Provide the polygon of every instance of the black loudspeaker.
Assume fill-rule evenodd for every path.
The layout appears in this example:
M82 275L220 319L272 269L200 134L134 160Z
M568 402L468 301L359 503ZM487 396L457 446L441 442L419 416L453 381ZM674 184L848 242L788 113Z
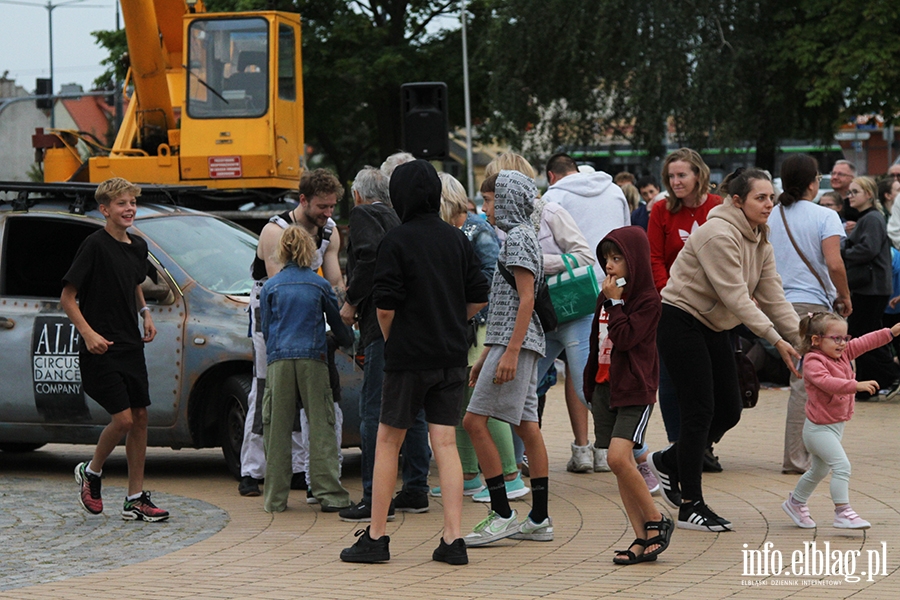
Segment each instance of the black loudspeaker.
M442 82L420 82L401 85L402 123L402 149L410 153L417 158L429 160L447 158L449 151L449 132L447 98L447 85Z
M36 78L36 90L35 95L52 95L51 81L49 78ZM36 99L36 107L39 109L52 109L53 103L52 99L47 98Z

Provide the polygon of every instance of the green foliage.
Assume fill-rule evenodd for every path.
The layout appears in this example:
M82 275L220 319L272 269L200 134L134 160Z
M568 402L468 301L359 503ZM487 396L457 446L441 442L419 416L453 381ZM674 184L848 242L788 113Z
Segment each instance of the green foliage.
M99 46L107 50L110 54L99 63L107 69L99 77L94 80L94 90L110 90L116 88L116 82L124 81L128 68L127 59L127 42L125 30L102 30L91 32Z

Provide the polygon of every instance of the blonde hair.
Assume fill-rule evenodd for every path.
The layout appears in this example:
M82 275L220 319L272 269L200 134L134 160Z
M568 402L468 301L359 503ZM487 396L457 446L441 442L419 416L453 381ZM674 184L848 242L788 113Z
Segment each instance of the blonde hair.
M95 200L102 205L107 206L114 200L125 194L131 194L136 198L141 195L141 188L125 179L120 177L114 177L99 184L95 192Z
M625 183L621 188L627 200L630 210L635 210L640 202L641 196L636 186L631 183Z
M316 252L316 245L311 235L299 225L289 225L282 233L278 249L278 256L281 263L286 264L290 262L295 263L301 267L310 267L315 256Z
M709 189L710 173L709 169L698 152L688 148L681 148L669 154L664 161L661 176L664 185L668 193L667 208L672 213L678 212L683 204L683 200L677 197L669 181L669 167L673 162L680 161L688 163L697 178L697 185L695 193L698 199L708 194Z
M502 170L512 170L517 171L529 177L533 180L536 179L536 172L530 163L521 155L511 152L507 152L499 155L488 164L484 172L484 177L490 177L491 175L498 174Z
M854 183L858 185L871 197L874 206L878 211L883 212L883 208L878 195L878 185L872 177L864 176L857 177L852 180L851 185Z
M799 333L801 340L798 349L801 354L805 354L812 349L812 336L824 336L830 323L846 323L846 320L841 316L835 313L827 312L815 312L803 317L800 321L799 328Z
M466 196L465 190L460 182L450 174L445 172L440 172L438 175L442 183L441 204L440 212L442 220L452 225L454 217L468 212L468 200Z

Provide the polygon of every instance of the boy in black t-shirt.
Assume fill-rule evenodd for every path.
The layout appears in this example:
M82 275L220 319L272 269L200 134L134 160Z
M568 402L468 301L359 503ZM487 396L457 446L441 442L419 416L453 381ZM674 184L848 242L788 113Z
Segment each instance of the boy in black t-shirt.
M129 482L122 515L125 520L163 521L169 517L169 513L156 507L143 487L148 421L147 408L150 404L148 379L142 344L154 340L156 330L140 286L146 275L148 249L145 239L126 232L134 220L140 188L121 178L112 178L100 184L95 194L99 209L106 219L105 227L87 237L81 245L69 270L64 277L61 305L81 336L79 359L84 391L111 414L112 420L102 431L92 459L75 466L75 478L80 487L80 502L83 508L94 515L102 512L101 479L103 463L125 435ZM137 315L143 316L142 337Z

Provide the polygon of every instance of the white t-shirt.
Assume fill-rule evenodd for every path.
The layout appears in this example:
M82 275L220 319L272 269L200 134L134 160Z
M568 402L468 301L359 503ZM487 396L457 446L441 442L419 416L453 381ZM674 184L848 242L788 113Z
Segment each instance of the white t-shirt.
M777 271L781 277L786 299L792 303L806 303L830 306L838 294L831 280L822 250L822 242L829 237L838 236L842 240L847 237L837 212L809 201L799 201L784 209L788 224L795 242L827 287L827 294L798 255L785 230L780 206L775 206L768 221L770 229L769 239L774 249Z

